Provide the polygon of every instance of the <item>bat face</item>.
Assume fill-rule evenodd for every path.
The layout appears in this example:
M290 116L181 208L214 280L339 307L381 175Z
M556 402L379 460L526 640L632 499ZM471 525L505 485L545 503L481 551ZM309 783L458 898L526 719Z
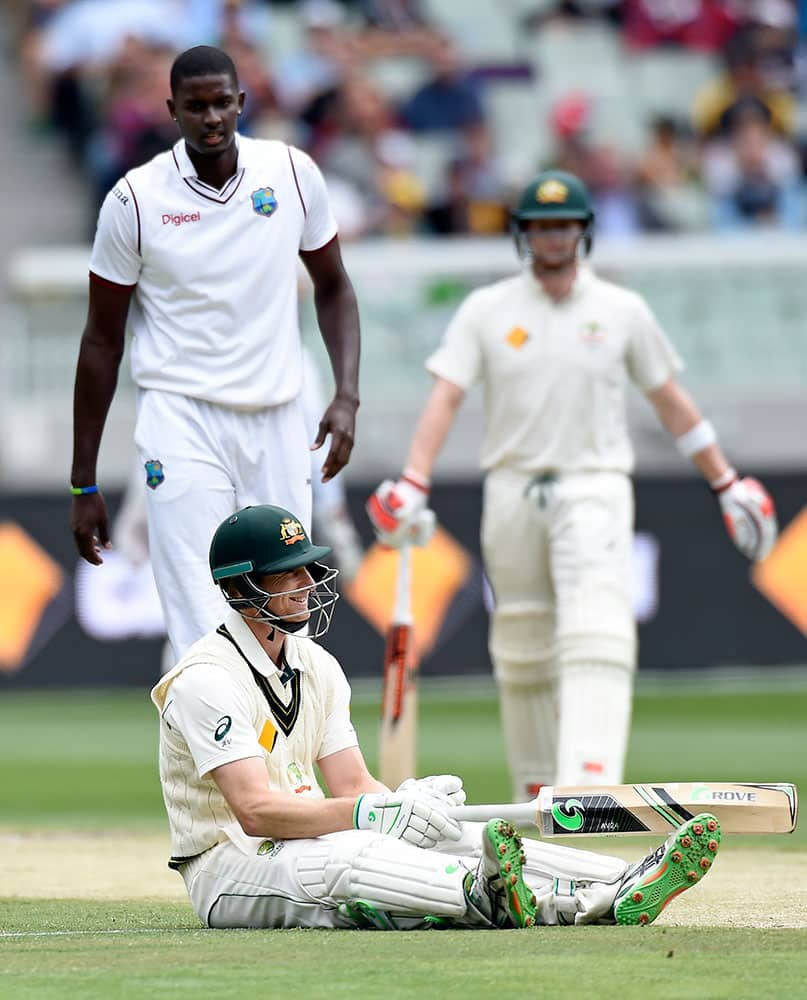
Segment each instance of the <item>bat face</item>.
M656 832L672 830L701 811L713 813L727 829L737 832L782 833L793 832L797 818L797 799L795 787L786 783L768 784L703 782L665 783L582 789L562 788L546 789L552 796L544 795L539 807L541 827L545 836Z

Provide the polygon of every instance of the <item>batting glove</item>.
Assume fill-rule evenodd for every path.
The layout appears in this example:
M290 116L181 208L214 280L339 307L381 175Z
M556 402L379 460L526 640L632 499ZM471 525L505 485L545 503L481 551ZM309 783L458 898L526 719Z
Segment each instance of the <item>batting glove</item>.
M726 485L714 489L720 506L727 531L737 548L748 558L754 561L764 559L770 552L776 541L778 533L777 519L773 500L763 486L755 479L747 477L740 479L736 476Z
M457 841L461 838L461 829L456 821L448 817L444 811L433 804L434 800L423 796L408 794L364 794L357 799L354 807L353 822L356 829L369 830L400 839L414 846L428 849L434 847L443 840Z
M426 544L431 536L425 523L421 526L421 519L427 508L429 493L429 482L408 472L396 482L384 480L369 498L366 504L366 509L379 541L391 547L399 547L407 540L419 545ZM434 529L432 516L432 534Z
M416 778L407 778L395 790L397 794L408 794L431 798L436 804L449 807L460 806L466 802L466 795L461 777L449 774Z

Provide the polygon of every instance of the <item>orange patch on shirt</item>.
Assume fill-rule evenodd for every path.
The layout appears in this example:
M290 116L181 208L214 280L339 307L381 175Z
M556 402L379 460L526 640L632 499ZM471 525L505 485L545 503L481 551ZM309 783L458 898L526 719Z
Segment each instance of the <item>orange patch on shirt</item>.
M529 334L521 326L516 326L508 333L505 339L512 347L519 349L524 345L529 338Z
M270 721L266 720L260 734L258 741L267 751L271 753L275 745L277 737L277 731Z

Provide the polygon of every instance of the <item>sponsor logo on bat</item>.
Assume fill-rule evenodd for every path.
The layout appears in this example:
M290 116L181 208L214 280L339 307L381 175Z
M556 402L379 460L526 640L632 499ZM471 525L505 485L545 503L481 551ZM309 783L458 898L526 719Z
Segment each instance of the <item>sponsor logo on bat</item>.
M757 792L749 790L714 790L705 785L696 786L691 795L693 801L701 802L730 801L740 803L753 803L759 800Z
M579 799L571 798L563 801L553 803L552 808L552 815L555 822L563 829L572 832L579 830L582 826L584 821L585 807Z

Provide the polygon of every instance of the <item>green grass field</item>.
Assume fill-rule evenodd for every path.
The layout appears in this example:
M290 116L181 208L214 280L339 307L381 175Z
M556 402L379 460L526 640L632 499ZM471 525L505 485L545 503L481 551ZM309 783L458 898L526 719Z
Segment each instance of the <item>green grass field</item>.
M99 887L100 871L92 858L126 845L120 864L147 883L152 866L171 879L153 859L169 852L156 768L156 714L143 693L6 694L0 710L0 997L199 997L211 993L276 995L287 990L313 997L539 997L571 992L602 997L807 997L807 826L788 837L728 838L709 881L674 904L652 928L542 928L530 933L423 932L391 935L317 931L212 932L202 929L180 893L119 892ZM687 678L659 683L640 680L626 779L790 780L807 789L807 680L803 674L757 682ZM509 798L496 705L492 689L425 684L421 699L421 773L453 771L464 775L470 801ZM378 689L358 690L353 714L371 766L375 759ZM578 841L591 849L641 854L649 843L632 839ZM53 872L73 876L79 889L72 895L48 891ZM789 896L768 887L768 870L782 872ZM686 918L680 926L663 921L678 906ZM86 854L74 854L75 843L86 844ZM700 907L684 908L699 893Z

